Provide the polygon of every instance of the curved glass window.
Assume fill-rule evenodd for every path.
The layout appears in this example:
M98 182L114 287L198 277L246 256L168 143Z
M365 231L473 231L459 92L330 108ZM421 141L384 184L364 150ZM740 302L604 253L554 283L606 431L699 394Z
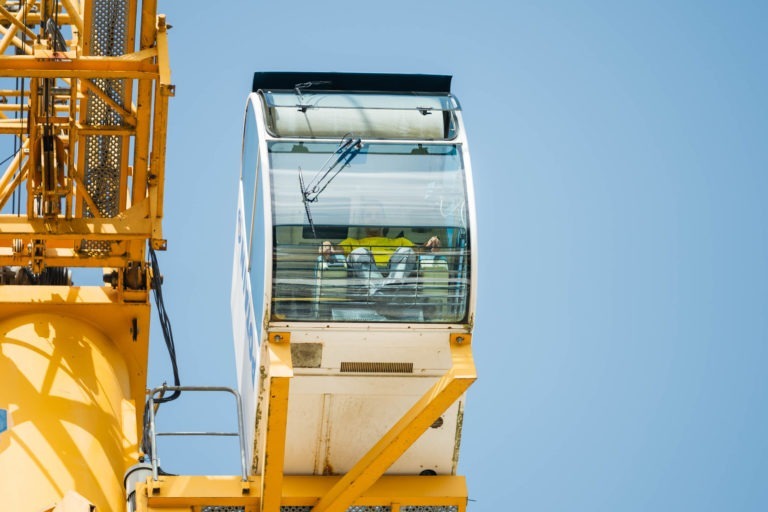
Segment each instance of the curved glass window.
M273 306L272 315L275 320L312 321L411 322L453 323L463 321L466 315L469 274L468 218L464 169L459 145L446 144L401 144L363 143L358 139L347 138L340 143L302 142L268 142L275 246Z
M244 214L249 244L249 255L248 268L250 268L250 252L253 245L252 228L254 220L253 215L255 199L255 185L258 179L258 171L257 167L258 153L258 135L253 106L249 101L246 112L243 140L241 168L241 178L243 187L244 199Z

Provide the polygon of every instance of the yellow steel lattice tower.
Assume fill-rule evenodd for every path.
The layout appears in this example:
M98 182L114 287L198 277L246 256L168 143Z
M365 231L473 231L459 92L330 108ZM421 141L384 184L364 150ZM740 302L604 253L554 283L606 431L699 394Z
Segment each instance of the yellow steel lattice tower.
M0 149L9 155L0 171L0 469L0 510L79 510L124 511L123 474L136 461L146 383L150 291L146 247L166 249L162 231L165 142L168 101L175 91L170 81L165 17L156 15L156 0L13 0L0 2ZM105 286L72 286L71 267L103 268Z

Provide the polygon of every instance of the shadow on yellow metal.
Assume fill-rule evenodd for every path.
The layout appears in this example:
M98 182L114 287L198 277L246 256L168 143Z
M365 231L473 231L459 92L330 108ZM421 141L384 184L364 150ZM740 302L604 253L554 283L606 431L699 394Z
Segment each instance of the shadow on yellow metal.
M73 491L68 491L58 503L54 506L41 512L92 512L94 509L94 505L77 493Z
M15 287L20 302L9 301L3 295L9 287L0 287L0 347L0 373L4 382L0 389L0 404L8 410L9 427L0 437L0 510L45 510L58 503L68 491L75 490L102 511L118 511L124 508L122 479L126 469L138 457L137 403L143 403L144 372L146 367L146 336L134 342L130 329L133 324L124 311L107 300L77 303L73 298L82 297L74 287ZM144 305L145 312L136 323L146 330L148 306Z
M240 477L233 476L162 476L156 484L149 479L148 483L138 484L136 512L196 512L202 508L216 506L245 507L245 512L257 512L262 505L259 490L262 486L261 477L255 476L249 479L250 492L243 493ZM390 506L392 512L399 512L400 507L433 506L454 506L458 512L466 512L467 490L465 478L460 476L382 476L353 502L353 506ZM281 507L312 507L331 489L340 482L342 477L334 476L293 476L287 475L283 477Z

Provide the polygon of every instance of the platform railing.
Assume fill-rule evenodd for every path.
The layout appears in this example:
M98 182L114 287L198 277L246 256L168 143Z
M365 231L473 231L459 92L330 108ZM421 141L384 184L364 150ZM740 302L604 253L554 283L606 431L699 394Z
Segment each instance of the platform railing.
M239 438L239 445L241 469L241 477L243 482L248 482L243 412L240 394L232 388L215 386L171 386L163 385L150 391L148 399L149 403L149 419L151 451L152 480L157 481L159 477L159 460L156 440L157 436L226 436ZM168 391L195 392L222 392L232 394L235 398L237 407L238 427L238 432L191 431L156 432L155 406L155 395L162 394Z

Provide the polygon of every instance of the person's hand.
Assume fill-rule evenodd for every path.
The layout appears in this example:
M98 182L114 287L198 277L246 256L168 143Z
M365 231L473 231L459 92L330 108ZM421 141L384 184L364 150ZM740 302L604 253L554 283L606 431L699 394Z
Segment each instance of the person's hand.
M433 252L438 250L441 246L441 244L440 239L436 236L432 236L424 245L425 248L429 249Z
M330 241L324 241L320 247L319 246L318 252L322 255L324 260L329 261L332 255L340 252L333 245Z

